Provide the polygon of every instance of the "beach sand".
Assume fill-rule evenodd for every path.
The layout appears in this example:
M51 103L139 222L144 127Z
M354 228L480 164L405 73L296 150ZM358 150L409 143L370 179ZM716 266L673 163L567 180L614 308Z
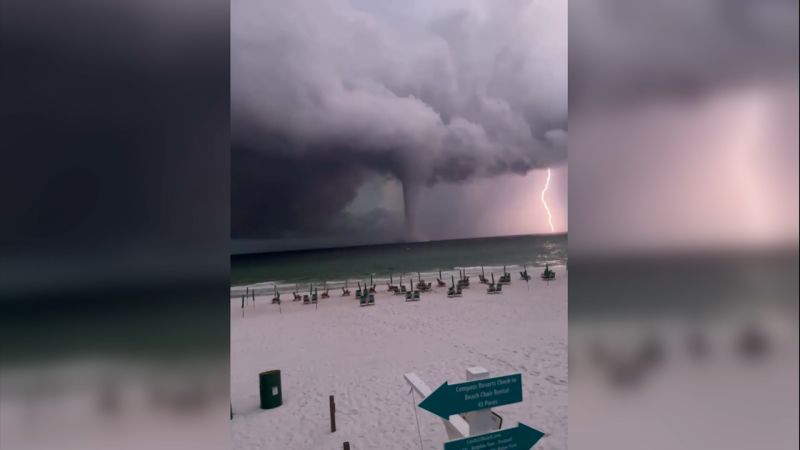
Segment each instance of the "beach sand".
M419 435L413 406L422 399L413 397L402 375L415 371L433 390L447 380L451 383L464 381L466 367L483 365L493 376L522 373L523 402L494 409L503 417L503 429L522 422L546 433L534 449L567 449L567 271L557 266L558 279L547 283L537 277L541 270L532 271L535 277L528 286L510 266L512 281L501 295L489 295L474 275L462 298L446 298L446 287L423 293L421 302L405 302L404 297L387 292L386 284L377 280L376 305L360 308L355 297L341 297L341 289L331 290L331 298L320 300L318 307L291 301L291 294L283 294L281 308L270 303L271 295L256 296L255 307L249 302L242 318L241 297L231 297L231 398L234 415L232 423L233 440L235 449L341 449L343 441L349 441L352 449L419 449L421 436L423 449L440 449L447 438L441 419L418 407ZM282 370L283 406L270 410L259 409L258 373L273 369ZM330 433L328 395L335 395L337 432Z

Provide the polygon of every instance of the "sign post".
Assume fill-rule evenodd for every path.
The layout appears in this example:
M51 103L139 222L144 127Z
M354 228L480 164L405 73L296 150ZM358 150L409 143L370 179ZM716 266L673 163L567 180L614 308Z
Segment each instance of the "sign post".
M442 418L447 419L452 415L475 411L521 402L522 398L521 378L520 374L509 375L489 378L484 378L451 385L445 382L419 404L419 407L433 413Z
M502 449L513 450L527 450L532 448L541 438L544 434L540 431L520 423L516 427L502 430L456 440L449 441L444 444L444 450L473 450L477 449L486 450L498 450Z
M489 377L489 371L482 367L469 367L466 373L467 382L454 384L444 383L432 393L414 374L406 374L407 381L419 391L428 390L423 395L427 394L418 406L442 418L451 440L444 443L444 450L530 450L545 434L540 431L519 422L516 427L498 430L499 425L495 423L491 408L521 402L522 398L522 381L521 374L514 374L495 377ZM465 421L464 427L459 425Z

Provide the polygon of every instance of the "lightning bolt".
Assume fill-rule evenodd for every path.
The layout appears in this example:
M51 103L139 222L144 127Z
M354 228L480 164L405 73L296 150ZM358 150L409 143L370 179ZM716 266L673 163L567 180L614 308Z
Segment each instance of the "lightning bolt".
M549 186L551 178L551 170L549 167L547 170L547 176L544 188L541 192L540 198L543 205L547 213L548 217L548 221L551 233L554 233L554 228L552 220L552 215L547 203L545 199L545 193L549 190Z

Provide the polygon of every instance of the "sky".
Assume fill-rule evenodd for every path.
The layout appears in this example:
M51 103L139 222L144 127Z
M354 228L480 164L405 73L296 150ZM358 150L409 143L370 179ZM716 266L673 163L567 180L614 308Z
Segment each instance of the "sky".
M796 247L798 238L798 2L791 0L764 0L756 2L741 0L572 0L570 9L569 112L572 133L570 137L570 215L573 225L570 235L570 255L661 252Z
M234 242L270 242L260 249L284 249L406 240L424 240L567 231L567 1L385 1L303 0L288 2L241 0L231 4L231 108L232 152L231 228ZM554 218L551 230L540 197L549 168L553 172L546 198Z

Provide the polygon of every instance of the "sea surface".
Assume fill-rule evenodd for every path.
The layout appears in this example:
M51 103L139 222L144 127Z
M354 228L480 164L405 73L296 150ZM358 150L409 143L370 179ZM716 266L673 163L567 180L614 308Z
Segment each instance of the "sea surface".
M375 245L330 249L310 250L231 256L231 285L235 286L270 281L293 283L367 277L372 276L384 278L392 274L423 272L448 271L459 268L470 268L473 274L482 266L491 267L514 266L543 267L547 264L554 265L565 265L567 261L567 234L550 235L528 235Z

